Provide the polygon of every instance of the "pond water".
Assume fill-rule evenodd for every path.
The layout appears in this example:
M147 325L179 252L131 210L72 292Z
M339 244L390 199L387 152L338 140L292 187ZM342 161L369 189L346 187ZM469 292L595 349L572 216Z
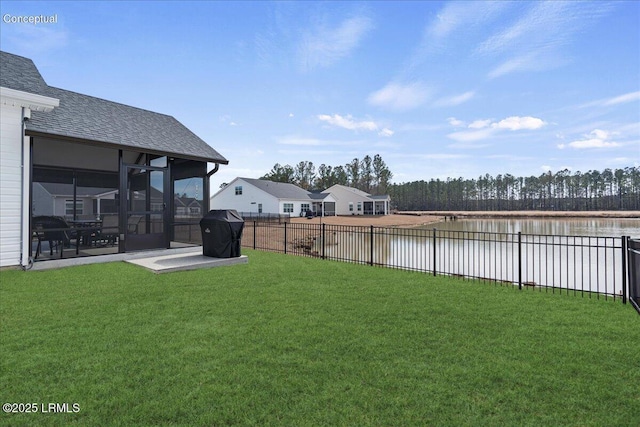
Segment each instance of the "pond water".
M321 238L316 241L314 249L328 258L384 265L391 267L467 277L480 278L500 282L612 295L621 295L625 275L623 261L623 236L640 237L640 219L464 219L433 224L422 228L402 229L377 229L372 232L362 228L358 230L327 227L326 245Z
M633 238L640 238L640 219L608 218L580 219L576 218L566 219L535 219L526 218L522 219L462 219L429 224L428 229L477 232L508 233L516 233L546 235L609 237L631 236Z

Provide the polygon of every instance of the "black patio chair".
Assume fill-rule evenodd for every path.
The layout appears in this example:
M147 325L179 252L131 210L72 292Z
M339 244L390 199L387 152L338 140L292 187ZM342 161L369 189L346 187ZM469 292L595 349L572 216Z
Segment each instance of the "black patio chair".
M64 253L64 247L71 244L71 241L75 239L76 249L78 246L78 233L70 228L70 227L63 218L52 216L35 216L32 221L33 229L37 236L38 242L35 258L40 254L42 241L48 241L51 257L55 246L56 253L60 247L60 258L62 258Z
M119 235L119 219L118 215L114 214L107 214L103 216L101 226L96 239L101 242L102 245L115 245Z
M142 219L142 215L131 215L128 219L127 225L128 229L127 227L129 233L137 234L139 225Z

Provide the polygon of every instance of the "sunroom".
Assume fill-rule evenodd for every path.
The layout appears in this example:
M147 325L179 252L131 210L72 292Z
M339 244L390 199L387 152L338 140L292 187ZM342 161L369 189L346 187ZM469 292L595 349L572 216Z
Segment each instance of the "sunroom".
M33 113L26 126L26 135L31 138L32 162L32 234L36 247L33 259L112 253L200 244L199 220L209 209L208 163L221 164L225 159L171 117L90 97L85 97L81 108L75 108L83 96L56 91L61 105L49 113ZM49 228L70 228L47 233L46 217L61 218L65 221ZM76 127L67 131L55 126L71 118L75 117ZM82 115L86 121L78 123L78 115ZM64 250L72 245L74 250Z
M48 86L30 60L2 52L2 94L22 94L27 98L33 94L58 102L51 108L40 110L18 105L3 95L3 117L13 117L12 108L22 108L21 136L3 135L3 151L22 151L22 204L31 211L21 213L20 264L25 265L27 257L35 261L51 259L108 254L200 244L199 220L209 209L209 179L221 164L229 164L226 159L178 121L170 116ZM12 178L3 176L2 187L7 187ZM8 243L2 252L13 256ZM3 265L12 265L7 256L3 255Z

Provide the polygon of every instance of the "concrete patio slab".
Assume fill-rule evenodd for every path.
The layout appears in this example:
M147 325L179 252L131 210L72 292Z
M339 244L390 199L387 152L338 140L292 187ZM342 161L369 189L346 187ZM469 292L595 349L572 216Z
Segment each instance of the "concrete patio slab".
M163 273L225 266L248 263L248 259L247 255L233 258L215 258L203 256L201 249L198 254L189 253L155 256L137 259L126 260L126 262L141 266L157 273Z
M133 263L159 273L165 272L196 269L247 263L249 259L245 256L224 259L207 257L202 256L202 247L198 246L187 247L115 254L92 256L76 258L48 260L35 262L32 267L32 271L44 270L99 263L123 261Z

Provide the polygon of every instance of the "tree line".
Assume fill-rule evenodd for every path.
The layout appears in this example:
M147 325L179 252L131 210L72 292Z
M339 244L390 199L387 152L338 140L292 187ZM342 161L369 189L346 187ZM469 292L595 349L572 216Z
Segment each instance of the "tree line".
M554 173L550 171L537 176L519 177L509 174L483 175L475 179L455 178L423 180L396 184L389 183L393 175L379 154L372 158L368 155L361 160L356 158L344 165L333 166L322 164L317 167L310 161L302 161L294 166L275 164L270 172L259 178L279 182L291 183L310 191L322 191L336 184L350 186L374 195L389 194L394 208L398 210L477 210L481 211L502 210L549 210L572 211L617 210L640 210L640 167L629 167L618 169L590 170L586 172L561 170Z
M508 174L493 176L486 174L475 179L449 178L443 181L439 179L424 180L391 185L388 189L394 208L402 210L557 210L578 211L601 210L640 210L640 167L629 167L622 169L591 170L583 173L578 171L572 173L566 169L554 173L550 172L544 173L539 176L519 177Z
M361 160L355 158L350 162L344 165L333 166L322 164L316 168L312 161L302 161L294 166L275 164L271 170L260 179L294 184L309 191L322 191L336 184L348 186L359 189L369 194L377 195L382 194L387 194L390 186L390 181L393 175L380 155L376 154L372 159L368 154Z

